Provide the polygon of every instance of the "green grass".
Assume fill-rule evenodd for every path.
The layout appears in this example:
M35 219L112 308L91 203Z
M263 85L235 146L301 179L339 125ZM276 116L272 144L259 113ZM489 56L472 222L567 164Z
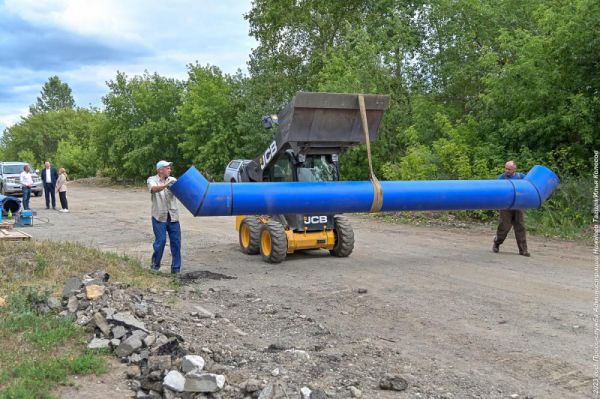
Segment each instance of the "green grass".
M0 384L8 384L0 393L0 399L8 399L53 398L49 391L58 385L67 383L69 375L101 374L106 372L105 360L99 354L88 352L76 355L64 356L54 359L37 359L24 361L5 371L0 374Z
M170 275L152 275L138 260L89 248L76 244L39 241L0 243L0 295L6 299L7 306L0 308L0 399L11 399L52 398L52 392L59 385L68 383L70 375L101 374L106 372L106 351L90 351L85 348L92 334L70 321L58 318L56 314L39 313L37 305L45 303L50 295L61 293L65 281L72 276L78 276L102 269L111 275L111 280L127 283L140 288L164 288L179 289L181 285L177 279L172 279Z
M0 399L17 398L49 398L53 388L68 381L68 375L75 374L103 373L107 370L101 353L93 353L85 350L85 344L89 334L81 328L71 322L57 318L54 314L41 314L35 311L35 303L44 299L44 295L34 292L31 288L25 287L7 297L8 306L0 309Z

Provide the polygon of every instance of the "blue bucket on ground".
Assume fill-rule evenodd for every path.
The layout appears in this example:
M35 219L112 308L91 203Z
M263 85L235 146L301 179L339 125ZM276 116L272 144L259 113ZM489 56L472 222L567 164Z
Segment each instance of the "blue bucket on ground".
M22 226L32 226L33 224L33 212L30 210L25 210L20 213L19 220L19 224Z

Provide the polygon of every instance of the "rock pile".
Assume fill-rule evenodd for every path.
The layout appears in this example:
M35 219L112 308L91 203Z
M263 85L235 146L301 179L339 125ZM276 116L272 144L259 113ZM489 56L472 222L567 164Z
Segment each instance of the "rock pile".
M88 329L93 333L87 348L111 352L129 365L126 377L134 398L171 399L338 399L374 397L372 389L400 391L409 389L406 381L383 373L386 367L382 360L390 354L369 342L360 347L360 355L339 348L338 338L319 322L285 304L266 303L253 292L239 293L220 288L199 289L198 285L183 286L180 290L158 289L140 290L121 283L109 281L110 276L101 271L80 277L68 279L61 299L51 298L37 306L41 312L51 311ZM281 331L293 333L280 340ZM211 305L205 309L200 303ZM361 355L369 361L361 361Z
M108 284L109 276L103 272L97 272L80 278L70 278L64 286L62 302L50 297L46 305L50 309L62 308L58 316L73 320L79 325L88 327L94 331L94 335L88 345L88 349L103 349L111 351L124 362L134 366L129 374L130 386L136 393L137 399L148 398L156 399L163 398L218 398L211 395L224 389L226 382L225 375L205 371L205 359L198 355L189 354L183 344L185 339L176 333L163 329L157 321L157 315L153 305L144 300L144 295L122 284ZM151 324L147 325L142 319L148 319Z

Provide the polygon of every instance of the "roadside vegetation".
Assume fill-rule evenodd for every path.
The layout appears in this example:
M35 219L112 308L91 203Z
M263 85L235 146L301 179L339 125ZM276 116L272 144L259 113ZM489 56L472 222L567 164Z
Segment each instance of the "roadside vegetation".
M256 158L272 138L272 132L261 129L260 116L278 112L298 90L390 94L392 103L381 124L379 137L373 146L374 166L379 177L387 180L446 179L489 179L501 174L505 160L514 159L522 172L540 163L558 172L564 185L540 211L529 212L530 230L540 234L572 238L589 230L593 149L600 148L600 77L598 71L600 4L593 0L555 1L507 1L437 0L410 2L387 0L312 0L285 4L264 0L255 0L246 17L257 45L250 55L247 73L226 74L214 65L189 64L187 79L178 80L147 72L136 77L117 72L107 86L101 109L76 107L68 84L51 76L25 119L6 129L0 143L0 159L23 160L39 167L46 158L67 169L71 177L103 176L115 179L142 180L152 172L152 160L172 159L177 175L193 164L218 180L230 159ZM354 148L341 158L342 179L350 180L368 179L365 148ZM476 220L490 216L484 212L460 213Z
M50 398L53 390L58 384L67 384L69 375L102 374L106 372L106 354L100 351L87 351L86 346L91 334L71 321L59 318L55 313L42 310L41 304L45 304L50 296L61 297L64 282L71 276L78 276L102 269L111 275L111 279L143 288L154 287L164 287L170 284L169 279L159 275L153 275L144 270L137 260L69 243L30 242L0 242L0 297L5 300L5 306L0 306L0 399L11 399Z
M592 191L593 185L592 178L581 178L568 179L540 209L531 209L526 211L526 224L528 233L547 237L581 241L591 243L593 236L592 225L590 221L593 195ZM373 217L391 223L403 223L421 225L448 225L461 226L469 224L480 224L489 226L494 233L498 223L498 212L491 210L479 211L425 212L403 212L378 214Z

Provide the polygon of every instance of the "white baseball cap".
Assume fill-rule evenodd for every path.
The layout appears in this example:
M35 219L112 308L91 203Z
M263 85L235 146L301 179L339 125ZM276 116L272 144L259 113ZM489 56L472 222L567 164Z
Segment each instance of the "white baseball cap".
M164 161L166 160L160 160L156 165L156 170L158 170L164 167L171 166L172 164L172 162Z

